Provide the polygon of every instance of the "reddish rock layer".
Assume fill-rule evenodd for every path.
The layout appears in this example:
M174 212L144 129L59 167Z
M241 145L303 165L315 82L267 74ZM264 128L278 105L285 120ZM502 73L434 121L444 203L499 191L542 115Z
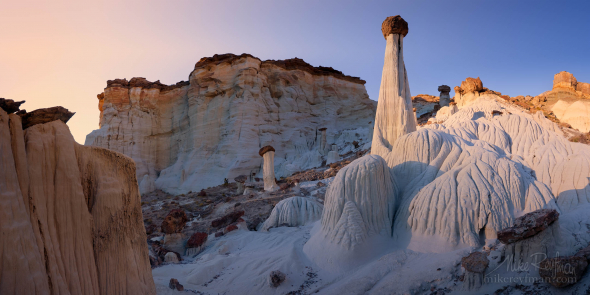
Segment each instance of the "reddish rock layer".
M559 217L559 213L553 209L541 209L526 214L516 219L513 226L502 230L498 232L498 238L503 244L508 244L531 237L546 229Z

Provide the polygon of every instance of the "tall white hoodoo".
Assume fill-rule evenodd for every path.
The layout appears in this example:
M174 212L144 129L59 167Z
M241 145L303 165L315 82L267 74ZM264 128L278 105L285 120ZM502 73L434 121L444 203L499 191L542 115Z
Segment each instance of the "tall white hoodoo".
M398 137L416 130L416 121L414 117L410 91L403 56L403 38L408 34L408 25L406 21L399 16L388 17L382 24L382 31L386 41L386 46L382 76L372 142L372 148L371 153L385 157Z
M274 159L275 149L270 145L264 147L260 149L259 153L263 158L263 170L264 190L270 192L275 191L279 189L279 187L276 183L274 169Z

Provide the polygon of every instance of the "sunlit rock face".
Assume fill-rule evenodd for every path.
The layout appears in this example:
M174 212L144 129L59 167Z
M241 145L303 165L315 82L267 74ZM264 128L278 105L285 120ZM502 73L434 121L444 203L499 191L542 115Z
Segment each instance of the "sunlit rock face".
M541 94L548 103L552 105L550 109L560 121L569 124L573 128L583 132L590 132L590 102L587 100L590 99L590 84L582 82L578 82L576 78L569 72L562 71L554 76L553 86L552 90Z
M197 63L188 81L169 86L139 78L109 81L106 90L99 95L100 127L88 135L84 144L108 148L125 154L136 160L138 179L156 184L139 185L143 188L159 188L172 193L182 193L222 184L225 178L230 179L242 174L254 178L262 178L263 159L257 153L262 146L271 145L277 149L274 165L276 178L287 176L298 171L320 166L326 157L332 144L336 144L341 154L354 150L353 140L369 146L377 102L369 99L362 80L325 67L313 67L299 59L279 61L264 61L247 54L240 55L226 54L202 59ZM322 145L322 128L326 128L326 142Z

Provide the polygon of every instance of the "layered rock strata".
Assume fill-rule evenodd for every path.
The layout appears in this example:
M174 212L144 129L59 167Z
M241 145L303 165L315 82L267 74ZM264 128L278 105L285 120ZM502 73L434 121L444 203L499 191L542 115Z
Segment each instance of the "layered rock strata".
M28 114L40 114L40 119L32 115L27 119L37 123L23 131L23 118L0 109L0 228L1 235L0 244L0 294L155 294L155 288L150 269L138 189L134 162L124 155L101 148L81 146L75 142L66 124L59 117L50 122L42 122L51 109L38 110Z
M314 67L297 58L281 61L264 61L247 54L239 55L225 54L201 59L189 76L189 81L169 86L139 78L111 80L99 96L100 128L87 136L86 145L99 146L123 153L133 158L137 166L137 175L143 192L158 188L174 194L187 192L222 184L225 178L232 179L239 175L246 175L250 178L263 178L263 159L256 154L261 147L271 145L277 147L274 166L276 177L288 176L299 171L321 166L332 144L337 144L342 154L356 150L352 142L369 143L372 133L376 103L368 98L362 79L347 76L329 67Z

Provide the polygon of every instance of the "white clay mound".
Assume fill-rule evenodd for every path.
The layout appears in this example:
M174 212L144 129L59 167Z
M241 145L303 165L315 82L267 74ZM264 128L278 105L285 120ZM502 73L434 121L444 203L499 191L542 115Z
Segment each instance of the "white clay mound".
M280 201L273 209L270 215L262 225L261 230L267 231L272 228L281 226L285 224L290 227L304 225L320 219L322 214L323 206L317 202L305 197L292 197Z
M358 236L356 227L349 227L344 225L353 223L364 232L363 236L378 234L390 236L393 218L397 203L396 197L397 189L395 183L385 162L379 155L369 155L354 161L339 171L337 175L326 192L325 209L322 219L322 232L333 241L339 243L344 242L343 247L351 248L350 240L342 237L346 235ZM362 217L362 222L354 222L357 213ZM352 218L349 214L355 214Z

